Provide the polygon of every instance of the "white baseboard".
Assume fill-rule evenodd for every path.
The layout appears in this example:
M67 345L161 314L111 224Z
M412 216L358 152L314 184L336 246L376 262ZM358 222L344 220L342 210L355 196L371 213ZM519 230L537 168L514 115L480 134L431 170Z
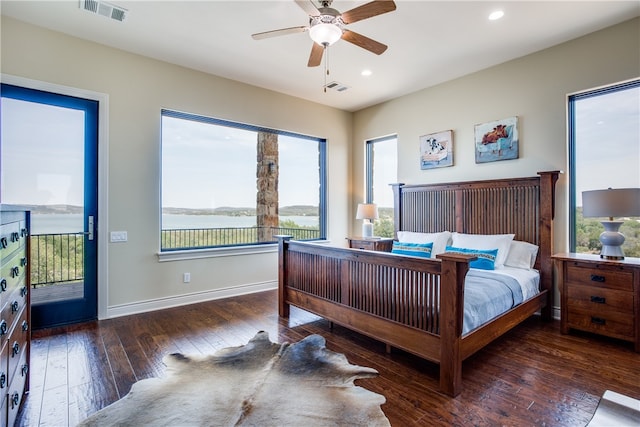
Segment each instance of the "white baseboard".
M153 311L174 307L186 305L213 300L232 297L247 294L269 290L277 289L278 285L277 281L268 281L270 282L256 283L231 287L175 296L119 305L111 306L107 308L107 318L114 318L129 315Z

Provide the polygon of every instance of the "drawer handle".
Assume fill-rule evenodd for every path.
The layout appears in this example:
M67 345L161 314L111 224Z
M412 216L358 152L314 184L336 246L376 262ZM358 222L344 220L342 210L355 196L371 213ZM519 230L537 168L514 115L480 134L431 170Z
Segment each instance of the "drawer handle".
M22 237L26 237L28 234L28 232L26 228L22 228L20 233Z
M13 346L12 347L12 357L14 357L20 353L20 347L18 342L14 342Z
M20 401L20 396L17 392L13 392L15 393L11 396L11 405L12 405L11 409L14 409L19 405Z
M24 320L21 325L23 331L28 331L29 329L28 322L25 320Z
M6 291L7 287L7 283L6 279L2 278L0 281L0 292L2 292Z
M19 267L16 266L11 268L11 277L14 278L19 276L20 274L20 272Z
M605 281L605 276L598 275L592 274L590 277L592 282L604 283Z
M24 364L21 368L21 374L22 376L26 376L28 372L29 368L28 364Z
M3 371L1 374L0 372L0 388L4 388L6 384L6 375Z
M17 232L12 232L11 235L11 241L14 242L18 242L20 239L20 234Z
M27 259L28 258L25 257L21 258L20 262L20 266L25 267L27 264Z
M606 302L606 298L604 297L595 296L591 296L590 299L591 302L601 304L605 304Z
M0 323L0 335L5 335L7 332L7 324L5 320L1 320Z
M0 247L3 249L8 247L8 241L6 237L2 237L1 239L0 237Z
M28 288L25 286L23 286L20 291L21 298L22 297L26 297L26 296L28 292Z
M19 301L15 301L11 303L11 309L12 313L14 313L18 311L20 307L20 306L18 302Z
M596 317L591 317L591 322L598 325L604 325L606 324L606 320L602 318Z

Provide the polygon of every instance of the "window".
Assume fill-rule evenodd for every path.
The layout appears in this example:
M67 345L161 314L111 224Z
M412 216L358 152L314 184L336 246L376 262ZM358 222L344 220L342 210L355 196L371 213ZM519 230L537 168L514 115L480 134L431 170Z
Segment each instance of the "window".
M167 110L162 110L161 251L165 251L274 243L278 234L287 234L301 240L326 239L325 180L325 140L317 138Z
M640 188L640 80L634 80L569 96L569 123L570 235L570 251L582 253L600 253L599 235L604 229L597 218L582 218L582 191L612 188ZM626 238L623 248L625 255L631 257L640 257L640 218L621 218L624 222L620 229Z
M393 237L394 231L394 204L393 191L390 184L397 183L397 135L374 139L366 142L366 203L377 203L379 212L379 218L374 224L374 235L381 237Z

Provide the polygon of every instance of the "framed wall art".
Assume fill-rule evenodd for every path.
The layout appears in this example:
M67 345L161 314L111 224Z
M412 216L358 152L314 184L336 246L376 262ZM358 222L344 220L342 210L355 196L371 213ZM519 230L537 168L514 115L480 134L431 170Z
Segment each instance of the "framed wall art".
M475 162L478 163L492 162L502 160L517 159L519 155L518 117L514 116L500 120L479 124L475 126Z
M422 170L435 168L453 166L453 130L449 130L425 135L419 137L420 145L420 162Z

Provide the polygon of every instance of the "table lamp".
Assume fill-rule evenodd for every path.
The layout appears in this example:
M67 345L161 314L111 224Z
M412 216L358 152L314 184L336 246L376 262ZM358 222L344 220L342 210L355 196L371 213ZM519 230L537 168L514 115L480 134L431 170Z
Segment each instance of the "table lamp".
M363 219L362 232L362 237L369 238L373 237L373 220L378 218L378 212L377 205L372 203L360 203L357 208L356 219Z
M613 189L610 188L605 190L582 191L583 217L606 217L609 219L600 221L606 230L598 236L602 245L600 257L605 259L618 260L624 259L624 254L622 248L626 236L619 232L619 228L624 221L614 221L614 217L629 217L640 216L640 188L635 188Z

